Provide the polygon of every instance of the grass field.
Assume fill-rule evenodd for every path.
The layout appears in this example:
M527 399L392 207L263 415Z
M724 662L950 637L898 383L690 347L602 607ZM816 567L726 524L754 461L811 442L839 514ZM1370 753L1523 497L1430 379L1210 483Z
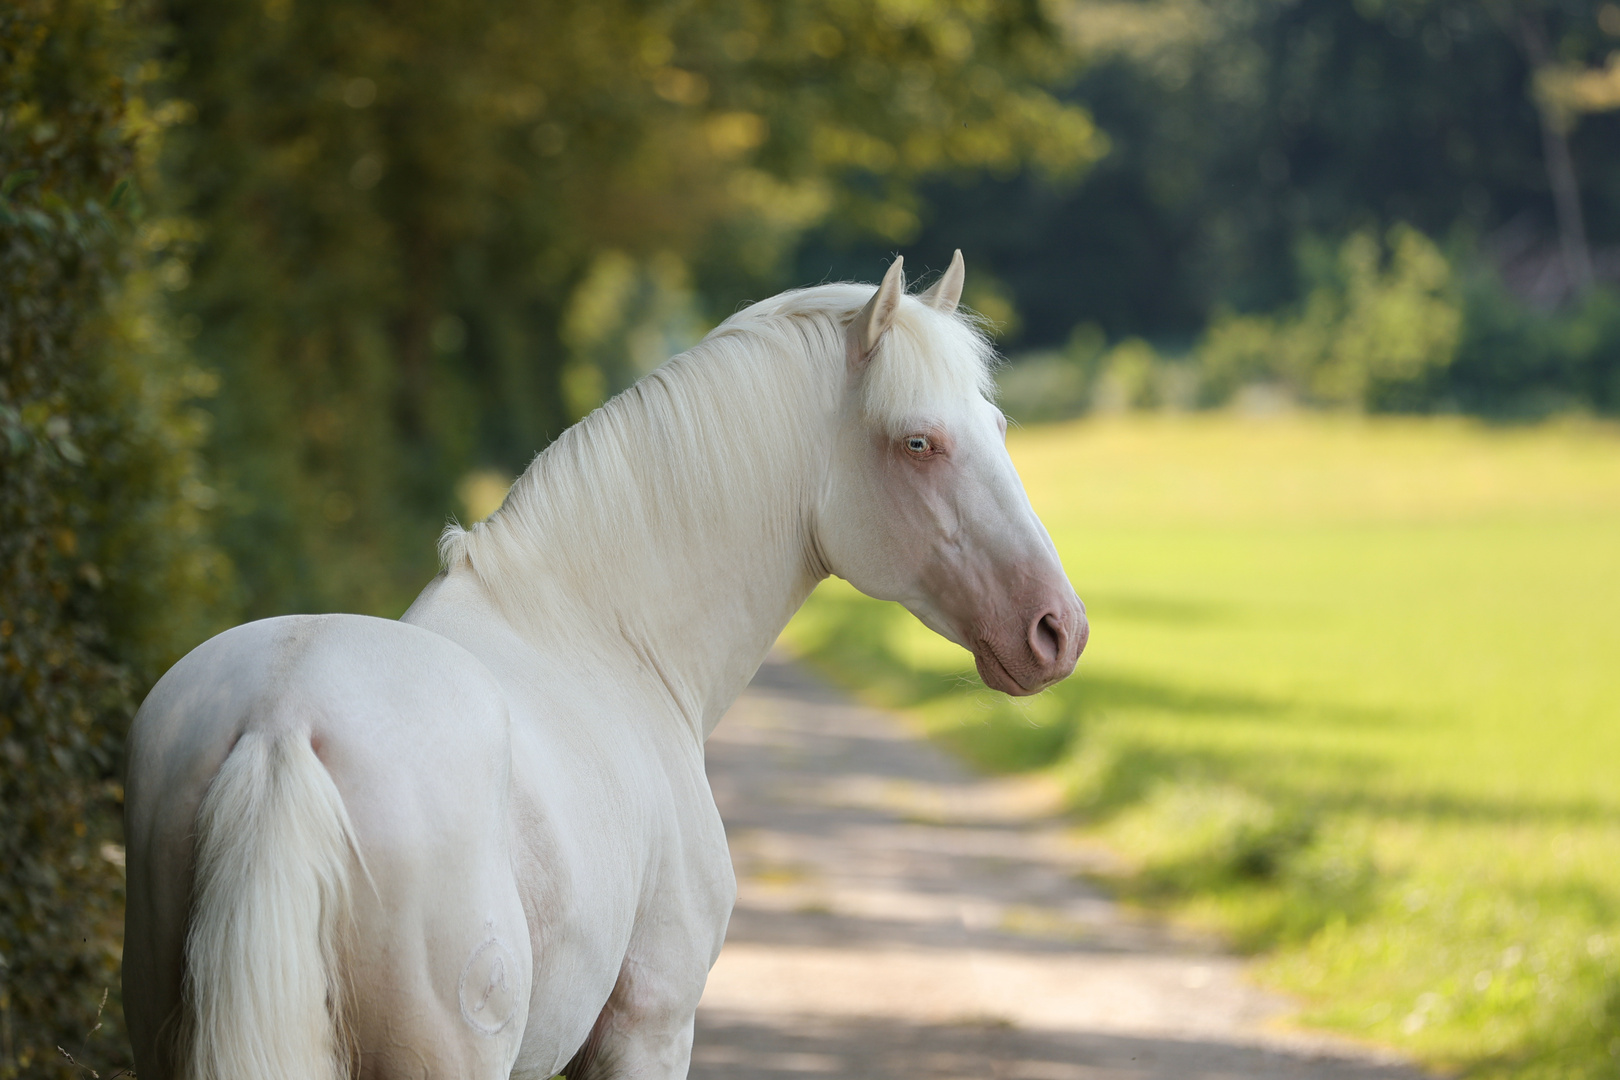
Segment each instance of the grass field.
M1079 821L1123 856L1132 870L1113 884L1133 901L1224 930L1238 946L1261 953L1260 978L1307 1001L1306 1022L1406 1048L1423 1060L1480 1077L1620 1077L1620 432L1590 424L1497 430L1464 421L1203 416L1106 419L1013 432L1009 448L1091 614L1093 636L1076 678L1028 702L1014 702L977 685L968 655L929 634L898 608L867 600L837 581L823 586L787 631L784 643L854 689L907 711L929 734L987 769L1053 771L1065 784Z

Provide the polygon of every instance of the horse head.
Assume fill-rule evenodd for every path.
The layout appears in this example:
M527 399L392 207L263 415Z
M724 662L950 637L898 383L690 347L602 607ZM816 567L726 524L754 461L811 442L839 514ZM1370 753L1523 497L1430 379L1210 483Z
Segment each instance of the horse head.
M959 250L940 282L920 296L907 295L900 258L892 264L877 291L848 325L845 342L847 373L833 455L817 516L816 541L828 568L870 596L899 601L932 630L972 651L984 682L1013 696L1034 693L1070 675L1089 636L1085 608L1070 584L1048 534L1033 510L1005 447L1006 419L991 400L990 345L975 325L957 311L965 272Z

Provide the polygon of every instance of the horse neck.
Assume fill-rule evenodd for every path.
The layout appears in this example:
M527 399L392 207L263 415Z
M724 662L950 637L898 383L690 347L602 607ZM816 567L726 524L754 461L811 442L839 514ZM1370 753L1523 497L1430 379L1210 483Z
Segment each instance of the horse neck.
M623 658L654 677L692 731L704 739L755 671L784 625L825 572L815 551L810 519L829 459L841 368L822 357L750 357L741 349L699 348L647 377L567 432L529 468L499 513L467 539L474 566L512 625L538 648Z

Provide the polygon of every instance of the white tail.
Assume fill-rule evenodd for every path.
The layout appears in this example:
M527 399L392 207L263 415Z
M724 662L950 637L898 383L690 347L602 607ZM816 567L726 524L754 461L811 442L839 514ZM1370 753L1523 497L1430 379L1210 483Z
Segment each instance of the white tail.
M353 829L338 790L304 735L247 733L230 752L201 803L198 816L193 905L185 950L185 1017L181 1049L183 1080L347 1080L351 1059L343 1013L346 997L343 958L351 919L351 859L359 857Z

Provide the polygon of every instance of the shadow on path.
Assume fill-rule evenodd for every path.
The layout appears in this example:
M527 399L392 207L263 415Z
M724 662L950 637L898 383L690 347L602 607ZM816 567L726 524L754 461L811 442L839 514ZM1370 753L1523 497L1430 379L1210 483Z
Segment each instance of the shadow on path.
M735 1018L703 1018L692 1075L710 1080L784 1080L822 1074L849 1080L888 1080L900 1077L981 1078L985 1080L1097 1080L1116 1077L1137 1080L1299 1080L1377 1080L1414 1075L1368 1061L1296 1051L1238 1046L1214 1040L1185 1040L1022 1030L997 1026L966 1024L946 1026L906 1025L884 1021L797 1019L766 1023Z
M739 902L699 1013L691 1076L696 1080L761 1080L778 1077L1041 1080L1276 1077L1291 1080L1411 1080L1422 1075L1385 1054L1285 1027L1289 1002L1249 985L1240 962L1204 940L1131 918L1080 877L1107 865L1105 855L1076 843L1057 814L1057 792L1034 781L977 778L935 748L908 735L891 715L852 704L797 667L772 657L708 744L709 773L728 833L739 882Z

